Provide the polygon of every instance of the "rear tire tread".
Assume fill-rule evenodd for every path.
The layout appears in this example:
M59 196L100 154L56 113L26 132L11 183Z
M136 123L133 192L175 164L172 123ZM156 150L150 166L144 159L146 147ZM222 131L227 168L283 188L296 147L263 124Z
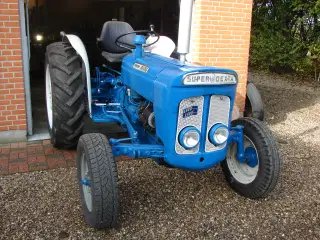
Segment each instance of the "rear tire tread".
M46 60L49 65L51 79L52 83L53 119L53 127L50 131L52 142L56 148L69 148L75 146L82 132L83 126L83 118L85 111L84 82L82 72L82 63L78 54L68 42L58 42L51 44L47 47Z

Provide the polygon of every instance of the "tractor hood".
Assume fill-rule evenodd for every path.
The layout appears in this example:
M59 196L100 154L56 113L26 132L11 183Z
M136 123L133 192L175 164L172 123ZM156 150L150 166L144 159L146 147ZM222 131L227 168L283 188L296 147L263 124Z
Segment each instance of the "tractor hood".
M197 73L206 73L210 72L221 73L228 73L234 75L237 81L237 74L234 70L216 68L214 67L208 67L191 64L192 63L183 64L177 59L162 57L162 56L150 53L146 53L142 58L135 59L135 54L131 54L125 57L122 64L122 79L123 83L133 89L139 94L148 100L154 102L155 91L158 91L154 88L156 82L166 85L166 88L175 87L197 88L199 90L202 88L206 89L213 86L197 85L183 85L183 77L188 74Z
M152 54L147 53L141 58L136 59L134 54L126 56L122 65L122 79L123 83L146 99L152 102L154 111L156 130L156 134L163 144L166 155L166 162L171 165L187 169L207 169L215 165L224 159L226 155L227 148L223 148L213 153L205 151L205 146L203 143L198 153L194 154L181 154L176 151L178 133L180 132L182 127L189 123L190 118L186 119L189 115L183 116L182 111L195 117L191 119L196 119L201 118L201 125L203 124L204 129L210 129L207 127L210 113L210 121L222 123L229 127L231 121L232 111L236 93L237 81L237 75L233 70L220 69L213 67L207 67L188 64L182 64L178 60L167 58ZM200 127L202 143L206 142L208 134ZM227 76L234 80L232 84L223 80ZM190 102L186 105L187 99L198 99L196 100L189 100L194 104L190 112ZM211 103L213 112L209 113ZM193 111L194 105L197 110ZM199 165L199 160L202 161Z

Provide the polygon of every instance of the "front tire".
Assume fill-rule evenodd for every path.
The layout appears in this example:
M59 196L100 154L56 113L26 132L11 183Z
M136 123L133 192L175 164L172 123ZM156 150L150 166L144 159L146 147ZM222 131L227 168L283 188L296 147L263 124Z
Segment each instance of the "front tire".
M118 189L118 181L116 163L112 151L112 149L105 135L93 133L94 134L86 134L80 137L77 150L77 174L84 217L87 223L92 227L98 229L115 227L118 215L119 196Z
M54 147L61 148L70 148L76 145L79 138L82 132L84 124L83 117L85 112L84 91L84 82L82 75L82 61L70 44L66 42L57 42L49 45L47 48L45 66L46 98L48 122L50 136Z
M281 162L275 140L267 126L262 122L253 118L242 118L232 122L233 126L241 125L244 126L243 132L244 136L245 150L248 149L253 151L259 163L249 166L249 163L241 163L237 158L237 144L233 143L229 145L227 157L221 164L226 180L233 190L234 190L241 195L253 199L266 197L275 187L277 183L280 174Z

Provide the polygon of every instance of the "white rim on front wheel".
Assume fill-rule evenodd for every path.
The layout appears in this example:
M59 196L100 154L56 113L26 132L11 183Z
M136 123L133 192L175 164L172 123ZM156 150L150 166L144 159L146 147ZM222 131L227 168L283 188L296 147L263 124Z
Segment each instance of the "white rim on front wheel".
M49 125L50 129L52 129L53 120L52 99L52 94L51 79L49 67L49 63L46 67L46 74L45 78L46 84L46 101L47 113Z
M89 171L87 162L85 159L85 154L83 153L81 157L81 181L84 198L86 205L90 213L92 210L92 202L91 185L91 180L89 175Z
M228 167L233 177L239 182L243 184L249 184L254 181L258 174L259 166L259 157L258 159L258 163L255 167L251 167L246 163L241 163L237 158L237 144L234 143L229 146L228 150L227 159L226 157ZM244 149L251 147L255 149L255 150L257 154L257 150L255 146L251 140L246 136L244 136Z

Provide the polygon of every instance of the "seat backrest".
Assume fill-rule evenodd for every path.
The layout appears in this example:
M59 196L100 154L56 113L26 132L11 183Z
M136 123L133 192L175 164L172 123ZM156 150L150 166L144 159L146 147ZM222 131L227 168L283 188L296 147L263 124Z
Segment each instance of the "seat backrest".
M117 46L115 42L116 39L121 35L134 31L133 29L128 23L119 21L109 21L105 23L104 23L103 27L99 41L100 41L100 46L102 50L110 53L124 53L129 51L128 49L122 48ZM130 44L133 44L133 40L135 36L135 34L131 34L118 39L122 42Z

